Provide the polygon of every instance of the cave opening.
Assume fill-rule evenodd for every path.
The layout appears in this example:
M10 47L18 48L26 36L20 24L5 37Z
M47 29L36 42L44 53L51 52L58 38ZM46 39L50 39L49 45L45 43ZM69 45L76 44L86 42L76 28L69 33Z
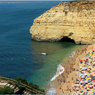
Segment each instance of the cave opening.
M61 42L70 42L75 44L75 41L74 40L69 38L67 36L63 37L60 41Z

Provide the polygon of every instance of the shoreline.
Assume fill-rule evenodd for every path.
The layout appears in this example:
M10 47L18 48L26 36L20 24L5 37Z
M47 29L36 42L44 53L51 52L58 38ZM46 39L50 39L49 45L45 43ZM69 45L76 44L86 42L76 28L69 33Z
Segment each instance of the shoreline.
M80 49L79 48L79 47L77 48L72 50L72 52L67 55L69 56L67 56L63 59L62 60L60 64L59 62L59 66L58 64L56 70L55 74L50 80L48 84L49 85L45 87L47 88L45 88L46 90L46 94L48 95L57 93L56 92L56 88L52 82L53 81L57 80L55 79L57 78L63 73L64 73L65 70L64 65L64 63L62 66L62 63L66 62L64 61L69 59L67 58L71 58L75 55L75 51ZM84 46L84 45L80 47L80 48L83 48ZM67 66L69 65L68 63Z
M62 65L65 69L65 71L60 75L52 82L51 83L54 87L55 89L56 87L56 94L71 94L75 91L73 91L74 82L76 79L78 75L77 69L79 69L80 65L80 63L79 63L82 58L84 58L84 57L86 54L87 53L92 50L93 50L95 45L84 45L86 46L80 49L76 50L74 55L71 59L70 57L65 60Z
M83 56L84 56L89 49L90 48L94 47L92 46L94 45L86 45L80 49L75 50L70 56L65 59L61 65L64 67L65 71L57 77L56 78L55 80L51 81L50 85L50 89L48 91L49 94L50 92L54 94L71 94L71 93L73 89L72 89L73 84L73 80L74 82L77 76L77 71L75 70L79 68L79 64L76 62L79 61L82 57ZM72 85L72 86L68 86L71 85Z

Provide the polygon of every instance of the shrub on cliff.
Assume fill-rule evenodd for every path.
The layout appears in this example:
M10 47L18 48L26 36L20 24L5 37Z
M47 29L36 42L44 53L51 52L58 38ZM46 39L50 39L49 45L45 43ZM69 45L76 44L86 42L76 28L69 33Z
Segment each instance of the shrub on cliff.
M15 79L15 80L24 84L28 84L28 82L23 78L18 77L16 78Z
M34 89L39 89L39 86L35 84L34 85L31 81L28 85L31 87L36 88Z
M0 88L0 94L14 94L14 90L9 87L5 86L4 88Z
M27 86L30 87L33 92L35 92L35 93L30 93L33 94L34 94L37 92L40 92L37 94L42 94L43 93L44 95L45 91L44 90L39 88L39 86L31 82L27 82L27 80L23 78L18 77L14 79L18 82L15 83L15 89L17 86L20 90L20 92L24 92L22 91L25 90ZM23 90L22 87L22 86L18 84L22 83L26 85L23 86ZM21 89L22 89L22 90L21 91ZM34 91L33 90L34 88Z

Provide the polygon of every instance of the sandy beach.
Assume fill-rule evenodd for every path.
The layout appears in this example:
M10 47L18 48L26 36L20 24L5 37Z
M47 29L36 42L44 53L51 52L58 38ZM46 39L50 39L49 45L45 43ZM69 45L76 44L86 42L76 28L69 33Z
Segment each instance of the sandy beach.
M55 89L56 87L56 94L93 94L94 92L94 83L91 79L91 82L87 82L89 81L87 80L92 78L90 77L91 75L94 76L94 72L93 72L95 68L94 69L94 65L93 67L95 52L94 54L95 47L94 49L95 45L87 45L82 48L77 50L76 50L73 56L68 58L64 61L62 65L65 69L65 71L53 81L52 80L52 85L53 85ZM85 79L82 79L82 75L81 77L82 74L85 75ZM81 70L84 68L85 68L86 64L87 66L85 70ZM86 60L87 62L84 61ZM91 88L89 87L92 86ZM87 56L88 54L88 58ZM82 64L81 62L82 60ZM92 61L92 65L91 63ZM92 70L89 70L90 69Z

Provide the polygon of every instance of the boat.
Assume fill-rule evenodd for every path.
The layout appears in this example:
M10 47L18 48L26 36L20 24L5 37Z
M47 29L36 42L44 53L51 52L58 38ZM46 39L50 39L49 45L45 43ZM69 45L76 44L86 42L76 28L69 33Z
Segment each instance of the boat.
M46 53L42 53L40 54L46 56L48 54Z

